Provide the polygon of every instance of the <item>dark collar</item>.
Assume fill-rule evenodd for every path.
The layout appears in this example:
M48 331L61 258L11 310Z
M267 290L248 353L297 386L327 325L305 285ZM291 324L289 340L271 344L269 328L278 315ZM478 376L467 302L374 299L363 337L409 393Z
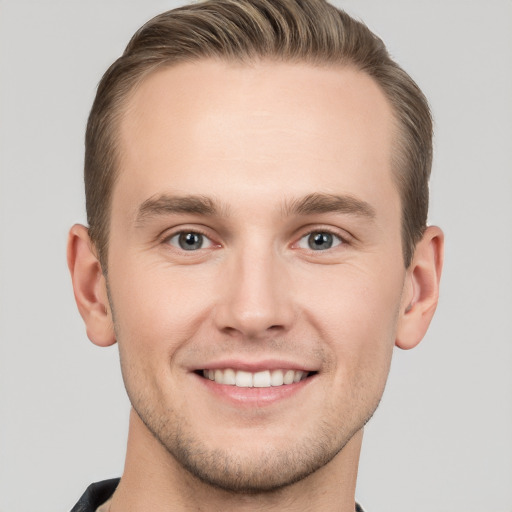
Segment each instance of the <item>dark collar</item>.
M72 508L71 512L95 512L97 508L105 502L112 496L118 485L120 480L119 478L116 478L91 484L87 489L76 505Z
M77 503L70 512L93 512L104 503L112 496L118 485L120 480L119 478L116 478L91 484ZM356 503L355 512L364 512L360 505Z

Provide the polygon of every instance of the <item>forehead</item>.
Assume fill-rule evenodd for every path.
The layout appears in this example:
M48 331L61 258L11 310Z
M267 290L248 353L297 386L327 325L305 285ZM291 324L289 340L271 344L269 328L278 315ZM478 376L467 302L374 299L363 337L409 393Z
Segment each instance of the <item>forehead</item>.
M163 192L187 194L222 194L234 201L243 193L283 194L283 186L290 196L317 192L358 194L387 193L396 195L391 178L391 153L395 131L392 110L378 85L367 75L354 69L290 63L261 62L250 65L206 60L163 68L149 75L129 98L120 127L120 174L114 195L114 207L118 194L133 207L150 197Z

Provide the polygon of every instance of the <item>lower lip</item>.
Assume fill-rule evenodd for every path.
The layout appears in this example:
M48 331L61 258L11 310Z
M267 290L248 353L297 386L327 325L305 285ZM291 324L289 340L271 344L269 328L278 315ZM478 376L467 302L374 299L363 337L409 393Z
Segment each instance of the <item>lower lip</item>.
M197 379L206 387L208 391L233 404L239 406L257 407L270 405L276 402L289 398L303 390L315 377L314 375L306 378L296 383L281 386L260 388L256 387L239 387L232 385L224 385L198 375L194 374Z

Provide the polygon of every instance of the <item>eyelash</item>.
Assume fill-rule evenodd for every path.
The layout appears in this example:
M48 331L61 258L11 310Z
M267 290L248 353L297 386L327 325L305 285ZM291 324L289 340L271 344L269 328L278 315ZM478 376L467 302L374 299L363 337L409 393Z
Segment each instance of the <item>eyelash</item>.
M162 241L165 244L171 245L174 249L179 250L183 252L188 252L192 253L198 251L184 249L171 244L171 240L182 235L187 235L191 234L198 235L202 236L204 240L208 241L211 246L206 248L215 247L220 247L220 244L213 241L211 236L206 233L200 229L195 228L193 229L181 229L166 236L164 238ZM202 246L199 250L204 249Z
M310 252L316 254L327 252L335 249L340 246L350 245L350 241L348 236L342 235L337 231L330 228L317 227L317 228L306 231L294 242L290 245L294 249L302 249ZM204 249L208 249L217 247L221 247L221 243L216 243L205 231L195 228L190 229L182 229L167 235L163 238L162 243L169 245L174 249L184 253L192 254ZM203 239L209 243L208 247L199 247L197 250L192 248L188 250L180 246L171 243L174 238L189 234L200 235ZM315 249L310 247L300 247L300 243L313 235L320 235L328 235L333 238L333 245L325 249ZM307 241L305 243L310 244Z
M328 230L322 229L318 230L314 230L307 233L300 237L298 241L293 245L299 248L309 250L315 252L323 252L338 247L339 245L343 245L347 243L341 236ZM316 249L310 246L310 237L321 235L323 236L321 242L330 241L325 239L325 235L331 238L332 245L326 249L322 249L319 247ZM310 247L301 247L300 243L304 241Z

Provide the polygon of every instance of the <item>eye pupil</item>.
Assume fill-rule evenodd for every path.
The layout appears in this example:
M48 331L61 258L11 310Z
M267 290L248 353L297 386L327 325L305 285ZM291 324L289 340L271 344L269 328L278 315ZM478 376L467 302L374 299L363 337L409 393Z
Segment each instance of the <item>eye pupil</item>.
M309 236L308 243L309 247L314 250L327 249L331 248L333 244L333 236L328 233L317 232L319 233L314 233Z
M188 233L184 233L180 234L179 239L179 244L182 249L187 250L193 250L200 249L202 245L203 239L203 235L196 233L190 232Z

